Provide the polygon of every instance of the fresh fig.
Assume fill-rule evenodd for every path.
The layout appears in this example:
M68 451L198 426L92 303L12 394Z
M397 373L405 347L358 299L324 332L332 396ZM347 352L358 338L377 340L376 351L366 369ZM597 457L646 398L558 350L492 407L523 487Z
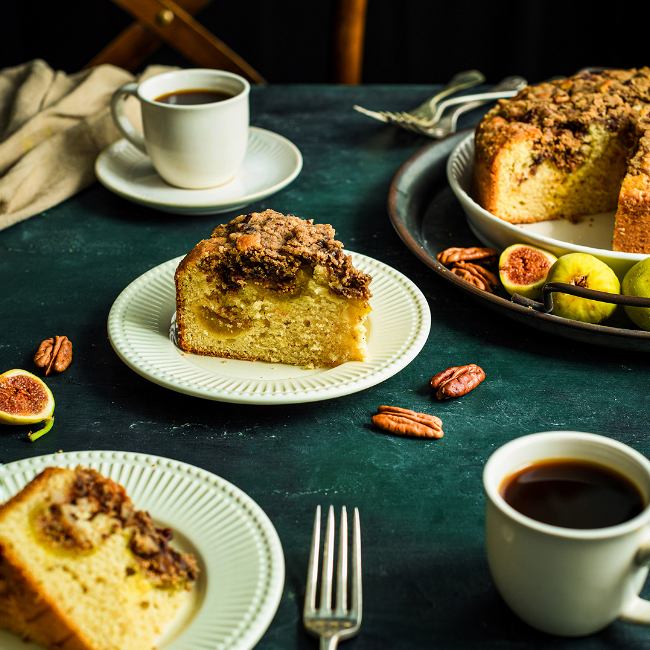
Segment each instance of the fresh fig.
M550 269L547 282L558 282L580 286L590 289L616 294L620 293L620 283L614 271L606 264L592 255L584 253L570 253L560 257ZM553 292L553 314L569 319L589 323L599 323L605 320L613 314L616 308L616 304L591 300L567 294Z
M38 432L29 434L30 440L35 440L45 434L51 429L54 420L53 415L55 404L52 393L45 383L38 377L26 371L18 369L12 369L0 375L0 424L17 425L33 424L42 422L46 424Z
M516 293L534 300L540 296L547 277L548 272L557 259L552 253L530 245L516 244L505 249L502 253L499 260L499 275L502 283L507 292L511 295Z
M622 287L622 293L625 295L650 298L650 256L634 265L626 274L623 280ZM650 308L625 306L625 310L630 319L640 328L646 330L650 330Z

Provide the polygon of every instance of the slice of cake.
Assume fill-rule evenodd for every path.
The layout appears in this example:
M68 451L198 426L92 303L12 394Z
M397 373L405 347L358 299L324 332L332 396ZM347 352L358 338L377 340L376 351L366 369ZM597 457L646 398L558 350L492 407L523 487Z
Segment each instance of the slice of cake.
M129 497L120 485L91 469L47 468L14 497L0 507L0 626L23 637L57 650L150 650L182 604L189 598L189 589L199 573L192 555L178 553L170 547L171 531L155 527L148 513L135 510Z
M364 361L367 357L365 320L370 312L370 276L355 269L349 256L344 253L332 227L269 210L240 216L229 223L215 227L210 239L201 241L181 262L175 274L176 290L178 345L185 351L203 355L291 364L306 367L333 367L349 361Z
M584 72L569 78L526 87L515 98L501 101L485 115L476 130L472 194L479 204L492 214L510 223L517 224L564 218L572 220L600 212L617 211L612 250L650 254L650 119L650 67L628 70L606 70L601 73Z

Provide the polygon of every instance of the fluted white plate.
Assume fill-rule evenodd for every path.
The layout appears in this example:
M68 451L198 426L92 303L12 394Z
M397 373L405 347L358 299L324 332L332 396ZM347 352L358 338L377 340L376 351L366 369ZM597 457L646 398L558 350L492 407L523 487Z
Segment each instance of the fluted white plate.
M190 602L175 618L157 646L161 650L249 650L259 641L275 615L284 585L284 557L277 532L264 512L249 496L225 480L200 468L173 460L151 455L116 451L83 451L54 454L27 459L0 466L0 503L16 493L48 466L76 467L80 465L94 469L124 486L137 508L148 511L158 525L174 530L174 547L183 552L192 552L197 559L201 571ZM5 650L43 650L40 644L26 643L6 631L0 631L0 649Z
M384 381L405 367L421 350L429 334L431 318L428 303L418 288L398 271L372 258L348 251L356 268L372 276L370 304L373 310L368 318L368 343L369 359L364 362L348 362L337 367L308 369L281 364L232 360L185 353L176 345L172 327L175 314L175 296L174 273L182 257L171 260L150 270L131 283L119 296L111 308L108 320L108 333L111 344L121 359L132 369L148 379L169 389L203 398L235 403L280 404L311 402L338 397L360 391Z
M103 151L96 160L95 169L96 176L105 187L126 199L158 210L179 214L216 214L238 209L277 192L293 181L302 169L303 160L299 149L287 139L270 131L256 127L250 127L248 150L240 171L232 181L221 186L207 189L180 189L167 184L156 172L149 158L124 139L118 141Z

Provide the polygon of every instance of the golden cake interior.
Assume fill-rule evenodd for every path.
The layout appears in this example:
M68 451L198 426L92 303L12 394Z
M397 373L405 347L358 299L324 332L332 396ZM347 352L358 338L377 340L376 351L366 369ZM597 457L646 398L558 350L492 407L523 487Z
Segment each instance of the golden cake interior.
M237 359L256 360L312 367L331 367L350 361L362 361L367 358L366 319L370 311L369 276L354 269L350 257L344 254L331 226L319 225L269 210L239 217L229 224L217 227L210 238L199 243L180 264L176 274L178 342L182 349L193 353Z
M176 552L169 544L170 531L157 529L146 512L136 511L122 487L90 469L48 468L0 509L0 626L28 639L62 650L150 650L178 610L190 597L189 589L198 573L194 557Z
M487 113L477 128L473 171L472 194L479 204L496 216L510 223L528 223L561 218L579 220L582 216L616 210L613 240L613 250L650 253L650 200L648 180L650 176L650 158L647 134L650 128L650 68L635 70L611 70L596 74L587 72L568 78L525 88L512 100L503 100Z

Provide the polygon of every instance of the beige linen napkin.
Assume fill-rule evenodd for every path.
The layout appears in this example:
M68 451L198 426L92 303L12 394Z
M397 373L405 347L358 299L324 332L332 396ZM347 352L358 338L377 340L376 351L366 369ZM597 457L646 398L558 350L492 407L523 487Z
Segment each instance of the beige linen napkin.
M14 67L0 70L0 230L52 207L95 181L94 164L97 156L106 147L122 137L112 120L110 102L113 91L136 78L131 73L111 65L103 65L71 75L53 69L42 60L36 60ZM142 128L137 100L128 99L126 109L135 126ZM140 75L142 79L172 69L164 66L150 66Z

